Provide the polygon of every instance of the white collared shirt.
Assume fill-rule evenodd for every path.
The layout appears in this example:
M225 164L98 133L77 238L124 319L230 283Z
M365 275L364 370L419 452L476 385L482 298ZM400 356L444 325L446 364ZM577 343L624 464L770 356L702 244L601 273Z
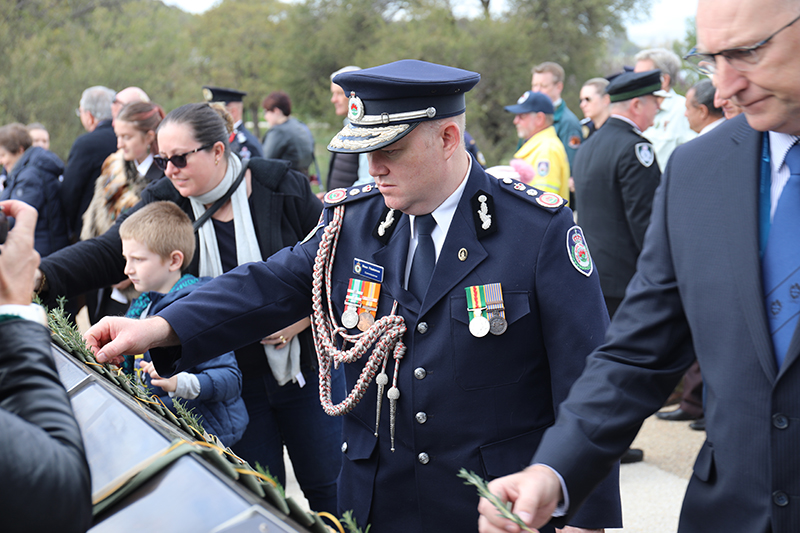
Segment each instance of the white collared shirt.
M785 158L789 150L798 140L799 136L784 133L780 133L769 131L770 149L771 177L770 196L771 204L770 217L773 217L780 196L790 176L790 171L787 165L785 165Z
M139 174L143 177L145 176L150 167L153 162L153 158L152 154L148 154L148 156L140 163L138 163L136 167Z
M465 188L472 166L472 157L468 157L469 163L467 171L458 188L434 210L431 214L436 222L436 226L431 235L435 249L435 254L437 262L448 232L448 231ZM410 230L409 251L407 258L405 273L405 283L404 285L407 289L413 256L412 251L416 250L418 237L415 224L416 215L409 215L410 223Z
M700 132L699 131L698 136L703 135L707 133L715 128L721 124L726 120L724 116L702 128Z

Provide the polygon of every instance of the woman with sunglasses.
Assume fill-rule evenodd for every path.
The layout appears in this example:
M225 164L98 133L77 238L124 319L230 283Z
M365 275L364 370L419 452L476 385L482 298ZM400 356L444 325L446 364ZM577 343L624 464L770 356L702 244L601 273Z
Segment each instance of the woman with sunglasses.
M239 185L234 185L242 171L243 163L230 150L228 138L233 125L227 111L202 103L185 105L169 113L158 128L159 155L153 159L165 172L166 178L154 183L142 192L141 202L119 218L116 224L102 236L72 245L52 260L41 263L40 293L48 302L58 295L78 294L94 287L119 282L123 277L124 262L118 231L119 223L141 206L154 201L167 200L175 202L195 221L233 188L232 194L197 231L198 250L187 271L195 275L216 276L243 263L265 259L282 248L294 244L316 226L323 206L312 193L306 177L290 169L287 162L252 157ZM273 334L266 323L262 344L251 344L235 351L243 377L242 394L251 422L233 451L254 465L257 461L285 484L283 445L288 449L298 481L313 510L336 512L336 480L341 466L341 419L327 416L321 408L318 395L319 385L312 337L307 319ZM344 377L337 372L332 385L340 401L344 396Z
M114 225L118 217L139 202L142 190L150 183L164 177L164 172L153 161L153 156L159 152L156 140L156 131L164 116L164 111L160 106L151 102L136 102L123 106L112 125L117 138L118 151L110 155L103 164L100 176L96 179L93 197L83 217L80 240L87 240L101 235ZM130 302L139 295L127 279L118 284L88 293L86 298L90 321L94 324L104 316L124 315Z

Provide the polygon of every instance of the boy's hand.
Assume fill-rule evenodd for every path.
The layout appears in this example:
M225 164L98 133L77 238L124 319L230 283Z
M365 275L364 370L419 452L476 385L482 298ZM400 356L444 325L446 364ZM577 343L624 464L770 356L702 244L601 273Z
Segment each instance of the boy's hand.
M177 374L168 379L162 378L157 372L152 362L145 361L141 361L140 366L142 370L150 375L152 385L162 388L165 392L175 392L177 388Z

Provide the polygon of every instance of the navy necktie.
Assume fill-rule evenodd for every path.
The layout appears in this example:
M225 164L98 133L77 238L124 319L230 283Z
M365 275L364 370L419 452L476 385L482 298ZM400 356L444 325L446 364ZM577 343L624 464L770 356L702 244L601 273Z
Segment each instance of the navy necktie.
M767 316L778 368L782 365L797 323L800 310L800 144L795 144L786 155L785 162L789 169L791 175L780 196L774 215L762 263L762 272Z
M417 231L417 244L412 261L408 284L408 290L417 297L421 303L430 282L436 261L434 244L431 235L436 226L436 223L431 213L423 216L418 216L414 219Z

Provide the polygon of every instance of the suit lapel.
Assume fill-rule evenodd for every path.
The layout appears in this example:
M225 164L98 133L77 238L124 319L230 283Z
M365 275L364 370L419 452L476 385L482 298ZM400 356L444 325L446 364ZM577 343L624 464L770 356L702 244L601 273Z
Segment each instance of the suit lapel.
M388 292L401 306L414 312L419 312L420 304L414 296L404 288L405 269L410 238L410 226L409 217L403 214L388 243L373 254L370 261L385 267L383 286L383 290Z
M762 134L750 128L742 116L738 126L731 135L732 144L731 149L725 151L726 157L722 178L732 180L721 190L728 190L730 199L723 204L727 210L722 220L737 221L727 225L728 242L736 285L739 291L743 314L756 350L756 355L766 375L773 381L778 375L765 313L758 239L759 232L758 211L759 185Z

